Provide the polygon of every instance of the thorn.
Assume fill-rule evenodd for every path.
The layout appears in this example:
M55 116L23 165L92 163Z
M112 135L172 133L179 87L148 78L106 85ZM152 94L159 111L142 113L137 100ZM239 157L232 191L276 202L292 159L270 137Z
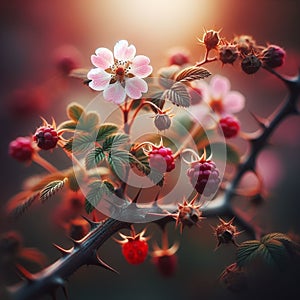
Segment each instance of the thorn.
M25 279L29 282L30 282L34 281L34 277L33 274L32 274L21 265L20 264L16 264L16 268L19 276L23 279Z
M91 228L91 230L92 230L98 227L101 223L102 222L96 222L91 220L83 215L81 217L86 221L88 222Z
M120 273L113 268L107 264L103 261L101 260L96 251L95 251L93 256L91 257L90 258L88 263L86 264L91 265L93 265L102 267L113 272L117 274L119 274Z
M72 251L70 250L65 249L58 245L54 243L52 245L64 256L70 253Z
M259 125L261 128L266 129L268 127L269 123L268 119L267 119L260 117L257 115L251 112L250 113L255 120Z
M73 242L74 248L78 248L81 244L81 242L70 237L68 238Z

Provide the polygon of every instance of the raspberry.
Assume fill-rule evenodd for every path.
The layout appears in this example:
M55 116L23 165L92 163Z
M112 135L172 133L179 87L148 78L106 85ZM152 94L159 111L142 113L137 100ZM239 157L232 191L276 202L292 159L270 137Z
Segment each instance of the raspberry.
M172 171L175 167L175 164L172 149L168 148L161 146L161 147L153 149L149 154L149 163L150 167L161 173L168 172Z
M138 240L132 240L125 243L122 247L122 253L128 263L136 265L136 264L140 264L144 262L147 256L148 252L148 245L146 241Z
M172 53L170 53L169 61L169 65L175 65L182 66L188 63L189 63L189 53L184 49L175 49L177 50L173 50Z
M233 41L233 44L237 45L238 50L241 54L246 55L250 54L255 47L256 46L256 42L253 38L253 37L246 35L242 35L240 36L236 36Z
M252 74L257 72L261 66L261 62L257 56L253 55L248 55L242 60L241 65L243 71L248 74Z
M281 66L284 62L284 58L285 60L286 53L281 47L274 45L270 45L265 49L263 50L262 55L262 60L263 64L271 68L275 68Z
M147 257L148 253L148 245L147 240L148 242L149 237L144 237L145 230L144 230L138 234L136 234L133 227L132 226L131 232L131 236L127 236L120 233L119 234L124 239L120 241L118 240L115 241L120 244L122 248L122 253L127 262L135 265L143 263Z
M32 142L30 137L18 137L17 139L9 143L9 155L15 159L21 161L27 161L31 160L34 150L32 146Z
M207 197L213 195L216 191L219 185L220 181L219 172L214 162L210 160L206 161L201 161L201 160L191 164L191 167L188 169L187 174L189 178L191 183L195 188L198 193Z
M240 129L240 125L238 120L235 117L231 116L226 116L222 118L221 118L219 122L220 125L222 130L225 137L226 138L230 138L235 137L238 133Z
M38 147L44 150L48 150L54 148L56 145L58 141L58 135L56 131L52 126L48 125L46 126L41 126L40 129L39 127L35 133L33 138L35 142L36 142Z

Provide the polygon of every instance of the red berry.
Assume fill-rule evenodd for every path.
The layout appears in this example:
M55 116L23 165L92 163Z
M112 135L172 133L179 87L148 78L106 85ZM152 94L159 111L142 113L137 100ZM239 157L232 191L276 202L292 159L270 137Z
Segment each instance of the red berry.
M9 145L9 155L15 159L16 159L20 161L27 161L31 160L34 150L32 146L32 141L30 137L19 137L16 140L12 141Z
M177 266L177 257L174 253L173 255L166 255L153 257L153 260L152 260L154 264L157 268L160 273L165 277L170 277L175 273Z
M147 257L148 253L148 245L147 240L148 242L149 237L144 237L145 230L144 230L138 234L136 234L133 227L132 226L131 232L131 236L127 236L120 233L119 234L124 239L120 241L116 240L122 247L122 253L127 262L135 265L143 263Z
M221 118L219 122L220 125L222 130L225 137L226 138L230 138L235 137L238 133L240 129L240 125L238 120L235 117L231 116L226 116L222 118Z
M52 126L48 125L46 126L41 126L40 129L39 127L35 133L33 138L35 142L36 142L38 147L44 150L48 150L54 148L56 145L58 141L58 136L57 132Z
M198 193L207 197L213 195L216 191L219 185L220 181L219 172L214 162L210 160L206 161L200 161L192 163L191 167L188 169L187 174L189 178L191 183L195 188Z
M168 172L172 171L175 167L175 164L172 149L168 148L162 146L158 148L154 148L149 154L149 164L151 168L161 173Z
M175 65L182 66L188 63L189 63L189 54L186 50L182 49L176 49L170 53L169 61L169 65Z
M122 253L128 263L136 265L144 262L148 254L148 245L146 241L140 240L129 240L129 241L122 245Z

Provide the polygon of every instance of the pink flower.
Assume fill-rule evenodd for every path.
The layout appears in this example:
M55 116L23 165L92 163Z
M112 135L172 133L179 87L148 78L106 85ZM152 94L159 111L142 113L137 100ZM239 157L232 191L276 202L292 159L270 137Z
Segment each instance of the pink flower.
M122 104L125 100L127 95L133 99L137 99L141 98L142 94L148 92L148 85L142 78L149 76L152 72L152 68L149 64L150 60L147 56L141 55L135 56L136 52L136 49L134 45L128 45L127 40L120 40L114 47L114 54L108 48L99 48L95 51L96 55L91 55L91 61L96 68L90 70L87 75L87 78L91 80L89 84L89 87L97 91L103 91L104 100L118 104Z
M240 93L236 91L230 91L230 81L225 77L218 75L214 75L208 85L204 80L198 81L194 84L194 88L199 89L201 92L202 99L207 102L213 111L220 115L232 114L240 111L244 108L245 104L245 97Z

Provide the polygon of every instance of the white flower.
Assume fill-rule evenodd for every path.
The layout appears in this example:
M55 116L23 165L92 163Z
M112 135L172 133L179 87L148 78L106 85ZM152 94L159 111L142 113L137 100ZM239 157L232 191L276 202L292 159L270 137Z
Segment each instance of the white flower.
M96 55L91 55L91 61L96 68L92 69L88 72L87 77L90 80L89 87L97 91L103 91L104 100L118 104L122 104L125 100L127 95L133 99L137 99L141 98L142 94L148 92L148 85L142 78L149 76L152 72L152 68L149 64L150 60L147 56L141 55L135 56L136 52L136 49L134 45L129 46L127 40L120 40L114 47L114 54L108 48L99 48L95 51Z

